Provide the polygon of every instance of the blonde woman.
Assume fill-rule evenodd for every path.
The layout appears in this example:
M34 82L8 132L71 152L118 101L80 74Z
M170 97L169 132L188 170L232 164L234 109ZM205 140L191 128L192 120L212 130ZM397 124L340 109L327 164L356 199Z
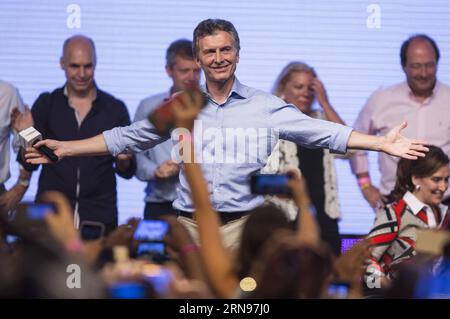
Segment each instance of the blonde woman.
M269 159L267 165L262 171L268 173L279 173L293 167L299 167L306 181L316 213L317 218L321 231L322 239L330 245L334 253L338 255L340 251L340 242L338 226L338 220L340 216L340 208L337 189L336 175L333 160L333 156L328 150L320 149L309 149L286 140L280 140ZM284 67L274 84L272 93L281 98L286 102L294 105L301 111L311 117L326 120L345 125L343 121L329 102L324 86L318 78L314 69L305 63L301 62L292 62ZM267 200L283 208L289 214L292 219L296 218L297 212L296 208L292 201L271 196ZM316 100L321 108L317 110L312 107Z

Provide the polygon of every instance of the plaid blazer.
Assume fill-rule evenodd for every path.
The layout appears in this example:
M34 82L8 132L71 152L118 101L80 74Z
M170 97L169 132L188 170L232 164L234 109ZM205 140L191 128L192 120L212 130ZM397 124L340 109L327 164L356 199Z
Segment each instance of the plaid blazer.
M379 210L376 217L375 222L368 236L372 249L369 264L366 269L366 279L371 274L376 273L391 279L395 276L396 265L415 256L415 244L417 237L416 231L419 227L420 229L435 228L446 228L449 221L448 207L443 205L439 206L441 217L440 223L436 225L430 220L427 211L431 209L429 206L421 203L412 193L407 192L401 200L388 205L383 209Z

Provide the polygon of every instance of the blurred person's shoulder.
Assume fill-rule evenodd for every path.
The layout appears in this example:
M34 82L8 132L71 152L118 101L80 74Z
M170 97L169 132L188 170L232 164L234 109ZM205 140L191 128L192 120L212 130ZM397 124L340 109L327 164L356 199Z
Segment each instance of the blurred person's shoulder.
M4 81L0 79L0 93L3 95L11 95L15 94L17 90L11 83Z

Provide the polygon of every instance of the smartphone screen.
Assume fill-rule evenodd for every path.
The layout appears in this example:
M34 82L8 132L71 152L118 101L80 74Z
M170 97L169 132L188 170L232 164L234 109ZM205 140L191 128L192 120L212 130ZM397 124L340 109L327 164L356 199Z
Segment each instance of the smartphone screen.
M43 220L46 215L48 214L55 213L56 209L55 209L54 205L50 204L38 203L34 203L32 204L27 204L26 208L27 216L29 219L34 220Z
M158 220L141 220L134 234L134 239L139 241L150 242L162 242L168 230L168 224L166 221Z
M289 177L285 174L257 174L251 176L251 192L255 194L284 194L288 195L292 193L291 192L288 186Z
M166 253L165 244L163 241L169 227L167 222L162 220L142 220L137 227L133 237L138 243L137 249L136 253L137 257L141 257L152 261L159 264L163 263L168 260L168 256Z
M341 299L345 299L348 297L349 287L349 283L341 282L334 282L329 285L328 290L328 294L329 298Z
M111 286L109 290L110 297L116 299L146 299L147 295L146 287L140 283L130 282L120 282Z
M156 255L154 254L164 255L165 253L165 247L164 243L160 242L140 242L142 243L138 244L137 250L137 254L138 256L147 255Z
M80 232L82 240L86 241L99 239L99 238L103 237L104 233L104 226L102 223L92 222L82 222L80 226Z

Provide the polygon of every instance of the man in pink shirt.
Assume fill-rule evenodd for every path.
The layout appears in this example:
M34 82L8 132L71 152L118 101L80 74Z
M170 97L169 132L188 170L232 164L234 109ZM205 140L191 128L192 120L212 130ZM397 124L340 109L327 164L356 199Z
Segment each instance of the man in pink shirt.
M354 129L361 132L369 134L384 135L398 123L407 120L408 126L404 131L404 135L425 140L443 149L446 154L450 156L450 87L436 80L437 67L440 55L439 50L434 40L428 36L423 34L412 36L402 44L400 52L401 64L406 77L406 81L393 86L375 91L368 100L355 122ZM373 185L370 179L367 152L357 150L350 160L352 171L357 177L358 184L364 197L374 209L375 208L389 201L389 195L395 184L398 159L383 153L378 154L378 161L381 174L381 180L379 188ZM446 198L450 195L447 189Z

